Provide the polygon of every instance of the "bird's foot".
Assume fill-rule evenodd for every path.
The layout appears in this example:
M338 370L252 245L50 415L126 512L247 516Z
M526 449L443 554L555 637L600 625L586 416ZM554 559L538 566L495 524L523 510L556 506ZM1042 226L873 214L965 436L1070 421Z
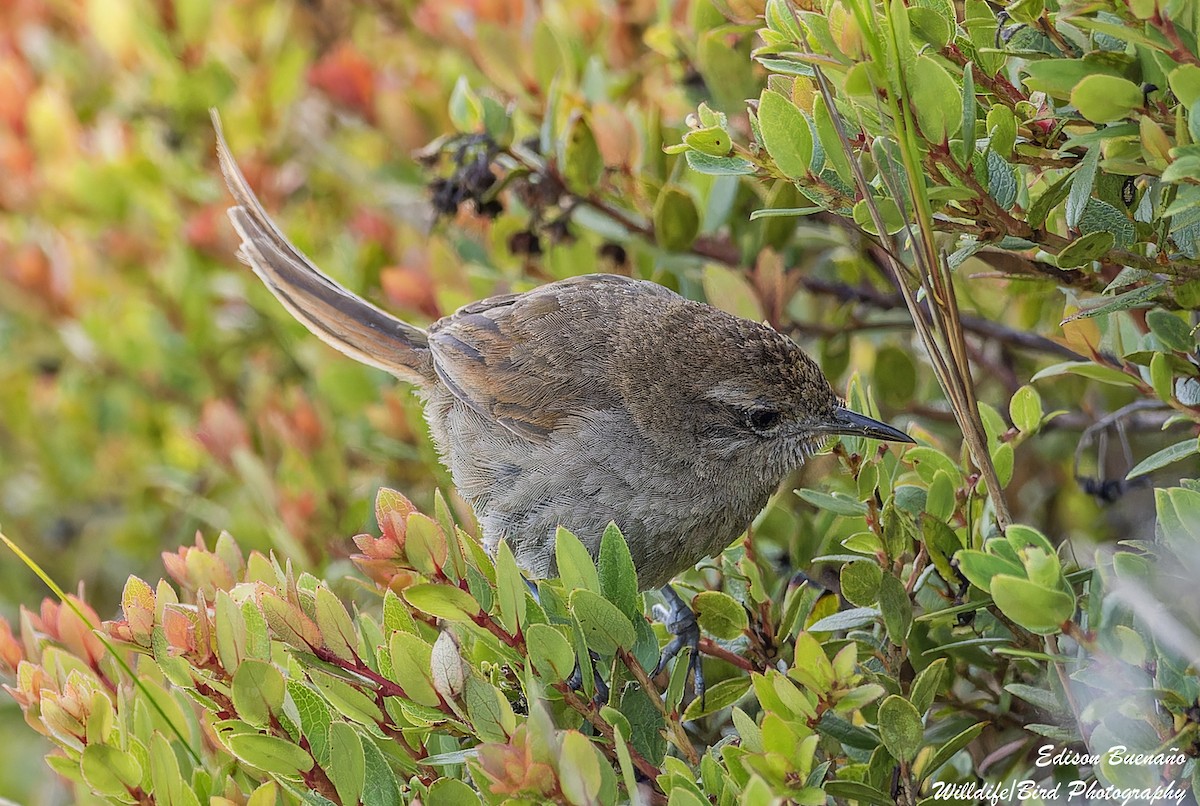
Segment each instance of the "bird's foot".
M694 686L695 696L703 701L706 689L701 662L700 649L700 641L701 635L696 614L671 586L667 585L661 589L661 593L666 600L666 606L656 608L657 613L668 631L674 637L663 650L653 675L658 675L685 647L691 650L688 662L687 674L694 678Z

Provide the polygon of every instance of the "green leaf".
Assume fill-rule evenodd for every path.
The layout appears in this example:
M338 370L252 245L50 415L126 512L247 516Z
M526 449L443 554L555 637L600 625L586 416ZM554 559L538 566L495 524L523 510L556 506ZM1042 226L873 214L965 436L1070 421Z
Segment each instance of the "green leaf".
M693 699L686 709L682 719L686 722L702 718L732 705L742 698L749 689L752 681L747 677L741 677L724 680L707 689L705 697Z
M1060 100L1069 100L1072 91L1085 77L1098 74L1118 76L1116 69L1097 58L1076 59L1044 59L1026 62L1021 68L1027 75L1022 81L1031 92L1044 92Z
M538 671L552 682L559 682L569 677L574 670L576 657L569 641L555 627L544 624L530 624L525 636L527 649Z
M84 780L94 792L120 802L125 802L132 790L142 785L143 768L133 754L121 751L109 745L89 743L83 750L79 760L79 768Z
M727 157L732 150L733 144L730 136L724 128L719 126L710 126L702 128L691 130L684 134L683 142L694 150L712 157Z
M823 786L825 793L839 801L852 801L879 806L895 806L895 799L881 791L865 783L848 780L834 780L825 782Z
M889 574L882 576L879 592L879 606L890 640L897 645L904 645L912 622L912 604L902 582L897 578Z
M825 207L815 206L799 208L765 208L752 211L749 217L751 221L767 218L797 217L806 216L825 211Z
M340 659L350 662L355 662L358 639L353 623L345 607L335 594L322 584L316 589L315 604L315 617L325 647ZM407 545L411 546L411 540Z
M497 548L495 565L497 581L496 588L501 625L510 633L515 634L522 627L525 620L525 602L526 584L506 539L502 540Z
M1154 536L1179 555L1190 570L1194 566L1195 548L1200 542L1200 492L1181 487L1154 490L1154 503L1158 511L1158 521L1154 526Z
M1124 386L1137 386L1137 380L1129 375L1116 369L1085 361L1081 362L1064 362L1042 369L1031 378L1031 382L1066 374L1072 374L1110 384Z
M817 95L814 100L813 111L814 127L821 147L839 179L849 185L853 184L854 176L831 114L823 96Z
M421 513L414 512L408 515L405 544L405 554L415 569L426 575L433 575L446 564L448 550L445 536L436 521Z
M922 780L927 780L960 751L977 738L988 724L987 722L979 722L956 735L938 748L922 770Z
M1038 229L1043 227L1052 209L1061 203L1068 195L1076 178L1076 172L1067 172L1055 180L1031 202L1025 219L1031 228ZM1084 199L1089 194L1091 189L1089 184Z
M311 667L305 673L324 697L333 707L335 711L347 718L364 725L377 726L383 717L373 697L366 694L342 680Z
M927 483L931 483L937 472L942 471L953 480L961 480L962 476L957 464L944 454L936 449L924 446L916 446L906 449L904 456L904 461L913 465L918 475Z
M271 715L279 711L283 704L286 687L283 675L273 664L260 660L248 659L239 665L233 677L232 686L232 700L240 718L250 724L260 728L266 727L270 723Z
M363 806L390 806L402 802L396 783L396 777L378 747L371 741L366 741L363 746L366 765L366 772L362 800Z
M920 55L912 65L908 77L907 86L920 130L930 142L943 145L960 130L963 113L959 86L938 61L928 55Z
M302 774L312 769L314 762L311 756L297 745L272 735L252 733L244 733L230 736L227 741L231 753L241 761L260 770L287 778L300 778Z
M887 234L896 234L905 228L907 220L896 201L889 197L876 197L872 200ZM855 203L852 212L852 216L855 222L866 231L872 234L878 234L874 220L870 210L871 201L864 198Z
M1017 175L1014 167L993 150L989 150L986 155L986 164L988 180L987 188L990 196L1004 209L1011 209L1016 202L1018 189L1017 182Z
M1162 291L1166 288L1166 284L1160 281L1137 287L1132 290L1110 298L1104 297L1099 298L1100 303L1086 307L1063 320L1063 324L1080 319L1092 318L1138 307L1144 307ZM1093 377L1087 372L1094 372L1096 379L1112 383L1118 382L1111 373L1125 374L1110 368L1094 365L1096 370L1072 370L1077 374ZM1128 385L1135 385L1137 381L1125 375Z
M1200 155L1192 154L1182 154L1173 160L1162 173L1161 178L1164 183L1175 183L1188 182L1200 173Z
M1039 549L1047 555L1055 555L1055 547L1043 533L1033 527L1022 524L1013 524L1006 530L1004 538L1018 555L1024 548L1033 547Z
M366 764L362 738L350 724L338 721L331 724L329 741L330 753L330 762L325 769L337 792L340 802L346 804L354 804L359 802L365 784Z
M1151 358L1149 369L1151 386L1160 400L1169 401L1173 398L1174 386L1173 371L1165 353L1155 352Z
M1035 25L1045 10L1045 0L1017 0L1008 5L1007 9L1014 20L1027 25Z
M729 595L719 591L702 591L694 597L692 604L702 629L722 640L732 640L743 634L748 627L748 619L744 607Z
M848 690L838 697L834 709L837 713L844 714L857 710L878 699L888 692L879 684L863 684Z
M1073 616L1075 609L1075 599L1071 594L1061 590L1049 588L1026 579L1013 576L1001 575L991 579L990 592L997 607L1017 624L1037 634L1051 634L1060 631L1062 624Z
M921 716L912 704L900 696L891 695L879 706L878 724L883 744L894 757L902 761L910 761L914 759L923 742L923 728Z
M789 41L799 41L803 36L798 26L790 4L784 0L767 0L765 5L764 18L769 29L784 36Z
M1163 310L1153 310L1148 313L1146 319L1151 332L1155 335L1164 346L1171 350L1186 353L1192 352L1196 347L1196 339L1187 323L1177 315Z
M939 658L931 663L916 676L910 690L910 699L918 713L924 715L932 706L937 694L941 690L945 677L945 672L948 662L946 658Z
M823 618L808 626L807 629L812 632L832 632L850 630L871 623L881 616L881 611L871 607L859 607L838 612Z
M1171 71L1168 75L1168 81L1171 90L1183 107L1190 109L1200 100L1200 66L1193 64L1184 64Z
M436 708L442 703L432 683L432 648L424 639L410 633L398 631L392 634L389 640L389 649L392 666L392 677L403 689L408 698L419 704Z
M840 571L841 593L852 604L865 607L875 604L878 599L883 572L875 561L868 560L846 563Z
M1072 18L1072 23L1080 27L1106 36L1120 43L1131 43L1145 46L1166 53L1165 41L1160 37L1156 39L1147 35L1140 27L1129 26L1119 21L1111 22L1107 20L1079 15Z
M310 750L317 763L323 766L329 764L329 755L328 738L331 719L329 708L324 699L317 695L305 682L298 680L288 680L287 690L290 701L284 703L290 718L299 724L300 733L309 743Z
M821 643L810 632L801 632L796 638L794 656L792 667L788 671L788 676L801 684L812 693L819 695L829 692L832 688L835 680L836 672ZM853 668L853 658L839 655L840 662L844 664L849 659Z
M1066 213L1066 222L1068 227L1073 229L1078 227L1093 189L1098 169L1101 149L1097 147L1091 147L1086 152L1076 168L1071 173L1070 189L1067 196Z
M588 121L581 115L576 114L568 123L564 140L562 144L560 166L565 183L570 191L586 196L593 192L603 176L604 164L594 133Z
M808 122L798 108L781 94L772 90L764 90L759 99L758 118L766 148L782 173L789 178L796 180L808 176L813 153L813 138Z
M795 493L804 500L817 507L835 514L848 516L865 515L867 511L867 507L865 503L839 492L829 493L811 489L798 489Z
M632 732L629 742L635 749L656 766L661 764L666 750L666 742L663 732L665 722L661 711L640 686L628 686L622 693L619 705L619 709L629 722ZM681 653L680 661L684 658Z
M702 174L719 176L724 175L753 175L756 171L756 165L740 157L715 157L696 151L687 151L685 157L689 166L693 170Z
M452 778L442 778L430 785L428 797L423 801L430 806L475 806L482 803L479 795L464 781Z
M393 590L389 589L385 592L383 606L383 626L387 632L399 630L415 634L418 630L414 619L405 604Z
M479 738L489 742L506 742L516 727L516 718L510 703L496 687L478 677L467 677L464 695L468 716Z
M575 535L563 527L559 527L556 536L556 560L559 574L566 590L583 589L599 593L600 585L596 568L593 560L587 549Z
M214 609L214 633L217 656L223 668L228 672L235 672L245 654L246 634L246 625L240 609L225 590L217 590ZM136 612L130 628L135 630L139 617ZM130 609L126 607L126 616L129 620ZM150 614L153 619L153 608Z
M1017 563L1007 558L980 551L967 549L959 551L956 556L958 564L958 569L967 580L985 592L989 592L992 579L998 575L1005 574L1019 577L1024 576L1024 568Z
M806 63L792 59L757 57L756 60L771 72L787 75L811 78L815 77L814 67Z
M1089 198L1086 204L1083 215L1079 222L1079 228L1082 233L1104 232L1112 235L1115 246L1122 249L1130 247L1136 239L1136 231L1133 223L1127 215L1112 205L1097 198Z
M1070 95L1071 102L1087 120L1098 123L1114 122L1126 118L1133 110L1141 107L1143 103L1142 91L1136 84L1124 78L1101 74L1093 74L1085 77L1075 86Z
M183 782L180 772L179 763L171 744L161 732L155 731L149 741L149 762L151 773L152 789L157 799L172 803L181 803Z
M1007 160L1011 155L1016 142L1017 132L1017 122L1015 116L1009 107L997 104L988 111L986 122L991 147L993 151Z
M570 597L570 609L578 620L584 634L588 647L602 656L612 656L618 648L631 649L636 639L636 634L632 623L616 606L592 591L580 589L573 591Z
M1008 416L1013 418L1013 424L1023 434L1029 434L1035 432L1042 423L1042 396L1038 395L1038 390L1027 384L1014 392L1012 401L1008 401Z
M1004 686L1005 690L1047 712L1051 714L1064 714L1064 706L1051 691L1019 683L1012 683Z
M951 37L953 17L949 18L933 9L917 5L908 7L908 14L912 32L917 42L922 42L930 46L933 51L941 51Z
M601 787L602 780L600 760L588 739L577 731L566 731L562 738L561 749L561 757L558 762L560 787L567 802L576 806L583 806L597 802L595 798Z
M1057 254L1056 261L1059 268L1068 269L1077 268L1088 264L1103 257L1115 247L1115 237L1110 231L1092 231L1074 239Z
M956 490L953 482L945 472L939 470L935 474L927 492L924 508L925 512L938 521L946 521L952 516L957 507Z
M672 252L684 252L690 247L700 230L700 216L695 202L690 193L678 186L668 185L663 188L658 195L653 212L654 232L656 241L661 248Z
M1162 468L1173 463L1200 453L1200 440L1189 438L1162 449L1147 457L1128 472L1126 479L1131 479L1139 477Z
M977 99L975 95L973 75L974 64L968 61L963 70L963 79L961 91L962 115L962 147L960 152L956 155L958 163L963 167L970 166L975 151L976 143L976 135Z
M412 607L436 617L452 621L470 621L480 613L480 606L468 592L445 584L421 583L407 588L403 592L404 598Z
M822 716L816 727L819 733L830 737L846 746L862 750L871 751L880 746L879 738L867 729L851 723L831 711L826 711Z
M451 122L458 131L465 133L474 133L480 128L482 121L482 109L478 97L471 89L468 81L465 76L459 76L449 99L449 114Z

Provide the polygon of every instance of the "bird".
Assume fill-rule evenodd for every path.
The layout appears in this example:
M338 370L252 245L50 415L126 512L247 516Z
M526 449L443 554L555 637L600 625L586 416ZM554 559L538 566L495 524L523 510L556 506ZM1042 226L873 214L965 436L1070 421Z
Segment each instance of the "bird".
M794 341L770 327L686 298L656 283L610 274L588 274L473 302L423 328L400 320L342 287L319 269L292 244L267 213L235 162L214 112L218 162L235 203L228 215L241 241L238 254L293 317L334 349L413 385L423 401L430 432L455 485L477 517L484 546L492 554L506 541L520 566L534 579L556 577L555 537L561 525L577 535L595 557L606 525L614 522L625 536L641 590L660 589L668 607L665 623L673 638L663 653L660 668L686 646L701 691L697 616L668 582L704 558L717 555L743 534L784 480L832 435L850 435L912 444L904 431L846 408L818 366Z

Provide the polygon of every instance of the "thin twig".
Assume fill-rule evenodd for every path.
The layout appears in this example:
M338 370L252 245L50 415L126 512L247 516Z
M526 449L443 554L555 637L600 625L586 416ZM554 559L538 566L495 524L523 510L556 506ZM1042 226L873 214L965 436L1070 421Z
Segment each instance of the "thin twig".
M640 662L628 650L618 649L618 656L640 685L646 694L663 716L674 744L684 755L689 764L696 767L700 762L700 757L683 727L678 713L669 713L658 689Z
M905 276L911 270L890 254L888 262L894 273L896 283L906 302L936 374L954 409L959 425L975 463L980 470L992 501L997 523L1002 532L1012 521L997 473L988 453L978 410L972 403L974 394L969 372L964 372L965 354L961 328L954 331L947 328L937 303L955 305L948 297L953 296L948 270L937 259L932 239L932 218L927 206L916 209L920 221L921 249L910 226L908 232L919 267L921 280L937 277L937 284L944 287L940 296L933 296L933 289L926 288L926 297L932 300L930 309L945 341L957 359L952 372ZM870 187L860 164L853 157L853 152L824 71L814 66L818 87L830 111L839 140L848 157L858 186L864 190ZM881 233L888 231L868 189L863 193L876 230ZM952 328L957 316L956 305L947 315ZM902 198L895 188L889 188L892 197L899 202ZM892 185L885 170L879 173L887 185ZM805 50L812 50L804 39L799 43ZM906 165L906 171L913 174L913 165Z

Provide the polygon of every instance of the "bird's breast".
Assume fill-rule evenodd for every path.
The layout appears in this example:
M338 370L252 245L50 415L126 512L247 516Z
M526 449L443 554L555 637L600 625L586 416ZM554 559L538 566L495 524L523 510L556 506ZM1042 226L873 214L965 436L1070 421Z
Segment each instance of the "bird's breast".
M659 586L703 558L719 553L741 534L775 489L764 482L740 476L727 465L711 465L687 451L669 450L644 438L624 411L585 411L567 418L541 441L525 439L459 402L450 393L433 392L425 409L433 434L460 493L471 504L482 527L484 544L493 552L501 539L507 540L519 563L536 577L553 576L557 571L554 561L554 536L560 524L574 532L595 555L606 524L615 521L625 535L643 589Z

